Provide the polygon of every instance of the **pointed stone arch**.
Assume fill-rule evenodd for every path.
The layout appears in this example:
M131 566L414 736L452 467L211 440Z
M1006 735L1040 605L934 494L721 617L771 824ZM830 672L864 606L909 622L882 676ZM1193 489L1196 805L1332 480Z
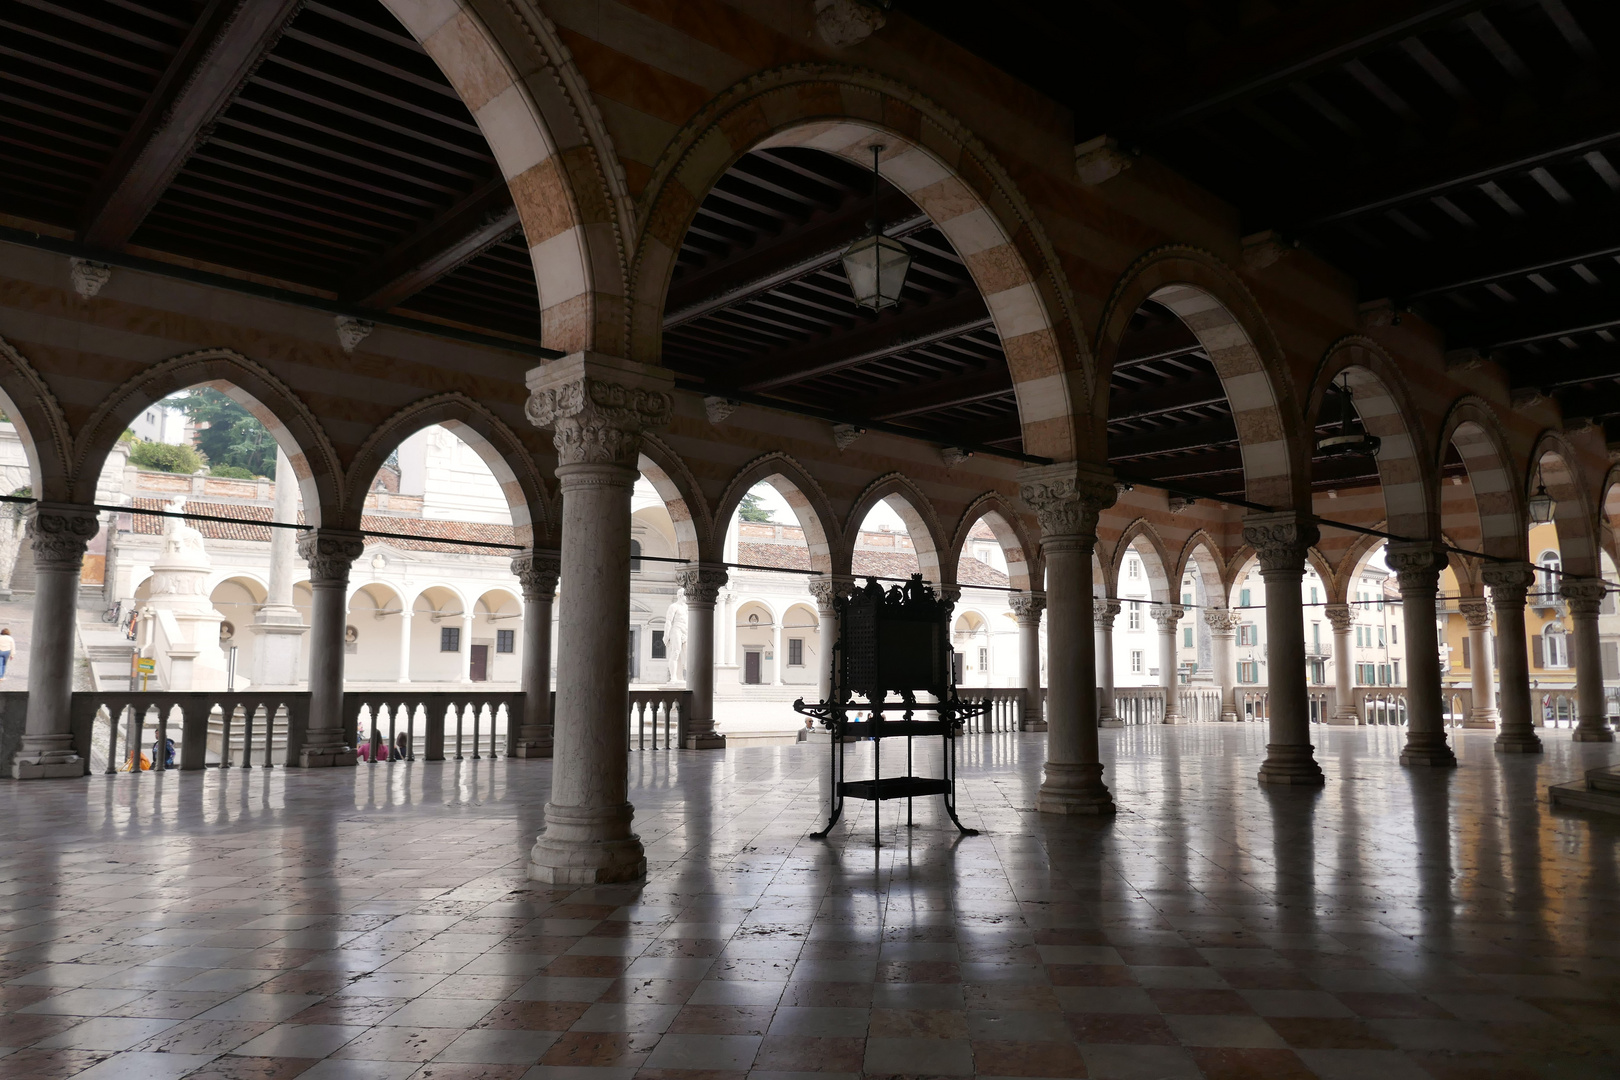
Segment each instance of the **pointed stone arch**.
M1149 584L1152 602L1161 604L1174 602L1175 596L1171 576L1171 569L1175 561L1162 537L1147 518L1139 517L1126 526L1115 545L1109 571L1116 597L1124 560L1128 552L1134 550L1142 560Z
M643 437L638 469L660 497L675 529L679 555L689 561L719 561L723 558L713 538L714 524L695 478L679 455L655 436L646 433Z
M195 386L215 389L234 399L264 425L288 459L299 482L307 523L319 526L339 519L344 501L343 470L323 428L304 402L265 367L230 349L208 349L179 355L153 365L119 386L100 404L80 431L71 454L69 496L74 502L93 503L101 466L118 438L144 409L172 394Z
M1525 560L1527 547L1527 518L1519 470L1514 469L1500 421L1487 402L1469 395L1454 403L1441 427L1433 461L1437 474L1443 468L1448 449L1454 445L1464 464L1473 490L1477 520L1471 523L1441 523L1442 529L1463 541L1459 546L1470 548L1477 537L1478 549L1491 558Z
M70 496L72 438L60 406L47 384L25 357L8 342L0 337L0 405L16 427L29 466L34 498L50 501L64 501Z
M349 469L342 515L342 528L359 529L368 487L384 462L407 438L426 427L443 426L475 451L502 487L520 544L554 547L556 530L551 498L532 452L515 432L481 404L459 391L421 399L394 413L366 438Z
M772 451L747 463L729 481L715 505L715 544L723 544L732 515L748 491L761 482L769 483L788 503L805 535L810 551L811 568L822 574L849 575L851 562L850 545L843 543L837 527L837 517L820 485L798 461L786 453Z
M1588 482L1580 457L1561 433L1549 429L1538 438L1528 459L1524 490L1526 499L1536 491L1538 471L1555 502L1554 517L1563 569L1568 574L1597 579L1601 577L1598 512L1591 499L1594 486Z
M1092 454L1106 455L1109 383L1123 337L1134 313L1149 299L1163 305L1179 317L1204 346L1220 378L1238 432L1247 500L1278 509L1308 506L1308 483L1301 466L1301 411L1294 402L1287 362L1260 308L1236 274L1213 254L1191 247L1175 245L1155 249L1142 256L1119 278L1097 330L1095 392L1092 397Z
M1376 342L1362 336L1350 336L1337 340L1325 353L1312 383L1306 407L1304 432L1315 432L1329 386L1343 376L1350 386L1355 408L1365 430L1381 439L1376 459L1388 531L1415 539L1432 539L1439 534L1438 507L1434 483L1437 473L1430 466L1430 441L1401 371Z
M973 500L961 516L944 563L948 583L957 581L957 570L971 532L979 520L985 520L997 540L1007 564L1010 587L1023 591L1040 588L1041 576L1037 553L1038 549L1009 502L997 492L986 492Z
M887 503L900 517L907 528L924 580L943 584L941 554L948 550L948 541L931 502L912 480L899 473L891 473L874 480L858 497L845 523L843 538L846 550L853 552L863 523L868 513L880 502Z
M645 363L659 362L664 302L684 235L706 194L738 158L754 149L789 145L816 148L870 167L872 144L884 144L880 173L928 214L957 251L983 295L1002 342L1017 399L1026 453L1072 461L1091 440L1080 428L1088 416L1089 357L1076 308L1054 246L1007 171L965 125L915 90L871 71L805 63L760 73L719 94L672 140L641 196L639 220L645 223L632 266L630 356Z
M1188 537L1177 556L1172 578L1177 580L1185 574L1189 565L1196 565L1205 583L1206 592L1217 589L1224 605L1229 583L1226 578L1227 565L1219 555L1219 547L1205 530L1199 528Z

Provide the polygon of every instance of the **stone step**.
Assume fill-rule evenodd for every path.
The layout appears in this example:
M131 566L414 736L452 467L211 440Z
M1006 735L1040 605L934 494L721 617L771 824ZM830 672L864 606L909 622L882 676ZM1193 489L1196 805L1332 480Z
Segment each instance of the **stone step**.
M1591 788L1587 781L1582 780L1548 787L1551 806L1597 812L1620 816L1620 791Z
M127 670L130 657L136 650L135 644L131 643L126 645L108 644L91 644L86 647L87 656L94 663L116 663L121 662Z
M1620 796L1620 765L1588 770L1585 775L1585 782L1588 788L1597 791L1612 792Z

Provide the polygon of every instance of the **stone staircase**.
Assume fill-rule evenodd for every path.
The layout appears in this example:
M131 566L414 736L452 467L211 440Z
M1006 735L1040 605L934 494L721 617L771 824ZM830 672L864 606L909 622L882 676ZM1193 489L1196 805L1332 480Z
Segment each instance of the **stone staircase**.
M1549 790L1550 803L1555 807L1586 810L1620 815L1620 765L1589 769L1582 780L1551 786Z

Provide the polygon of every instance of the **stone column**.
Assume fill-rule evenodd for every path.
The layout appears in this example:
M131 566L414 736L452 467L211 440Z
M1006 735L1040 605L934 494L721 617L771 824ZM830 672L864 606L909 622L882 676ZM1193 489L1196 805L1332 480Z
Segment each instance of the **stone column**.
M299 767L353 766L357 760L355 750L349 739L343 715L345 636L348 582L351 565L363 552L364 536L357 532L319 528L300 533L297 543L299 553L308 564L312 597L309 661L309 708L307 728L298 755Z
M397 681L402 684L410 683L411 654L413 623L413 611L405 608L401 613L401 636L398 657L398 674Z
M1360 724L1360 717L1354 703L1353 656L1351 638L1354 626L1354 611L1347 603L1326 605L1324 610L1332 628L1336 699L1336 707L1327 719L1328 724L1346 726Z
M523 713L513 755L522 758L551 758L553 751L553 730L551 710L551 651L552 605L560 572L560 561L555 553L531 551L513 557L512 572L518 577L524 597L522 679L524 694Z
M1235 722L1239 718L1234 695L1235 675L1233 648L1236 630L1241 620L1240 613L1227 608L1205 608L1204 618L1211 631L1212 639L1212 663L1216 670L1221 702L1219 720L1223 722Z
M1160 679L1165 692L1165 708L1162 724L1179 724L1185 722L1180 706L1177 673L1177 646L1176 635L1180 620L1185 614L1185 609L1179 605L1154 605L1151 614L1159 629Z
M847 594L848 585L841 585L831 576L813 578L808 587L816 600L818 617L820 625L820 654L818 660L818 674L817 701L828 702L833 699L837 679L835 645L837 638L837 600Z
M1271 714L1267 757L1258 774L1261 783L1289 785L1321 785L1325 781L1310 744L1309 700L1306 683L1304 630L1301 586L1307 550L1319 538L1318 530L1305 515L1286 511L1245 516L1242 536L1256 551L1265 585L1268 670L1267 683Z
M1402 600L1402 625L1405 637L1406 677L1408 708L1408 738L1400 760L1406 765L1456 766L1456 758L1446 736L1437 626L1435 612L1439 577L1447 562L1445 553L1428 543L1393 543L1386 546L1385 563L1397 574Z
M1490 587L1498 637L1497 668L1500 692L1500 728L1495 744L1496 751L1507 753L1540 753L1544 747L1535 731L1532 716L1524 612L1527 593L1535 580L1535 567L1523 562L1497 563L1491 562L1482 567L1481 578Z
M1100 695L1098 721L1100 727L1123 727L1123 722L1115 713L1114 661L1112 642L1114 625L1121 608L1120 601L1111 599L1093 599L1094 641ZM1034 644L1037 651L1036 665L1038 674L1038 620L1036 626L1037 633Z
M25 729L19 750L13 756L12 775L15 779L49 779L84 775L85 761L74 748L70 721L79 583L85 550L100 528L97 512L87 506L40 501L25 509L26 539L30 542L37 573L30 645L31 653Z
M1576 671L1578 725L1572 735L1573 741L1613 742L1614 734L1606 721L1599 625L1599 612L1606 589L1601 581L1565 577L1560 583L1560 594L1566 601L1572 624L1573 661Z
M1049 813L1102 815L1114 813L1114 802L1102 778L1097 725L1096 660L1092 638L1092 563L1098 515L1115 501L1118 493L1111 473L1076 462L1025 469L1018 474L1023 499L1036 511L1041 527L1048 616L1048 687L1045 717L1048 725L1047 760L1036 809Z
M472 610L463 612L460 639L460 672L459 681L463 684L471 684L471 651L475 617Z
M1469 635L1470 669L1472 704L1463 724L1466 729L1495 729L1499 718L1495 703L1495 694L1489 638L1490 612L1488 603L1482 598L1467 598L1459 600L1459 609L1465 619Z
M672 411L670 372L594 353L576 353L530 371L527 415L538 427L552 429L559 462L556 472L562 497L561 576L568 587L561 595L552 790L545 811L545 827L531 850L528 877L555 885L584 885L635 880L645 874L644 848L632 829L633 809L627 798L628 642L629 638L631 503L642 433L669 422Z
M784 666L783 648L785 641L782 624L774 623L774 616L771 630L772 646L771 650L772 658L772 675L770 685L775 686L782 686L782 670Z
M685 718L683 745L686 749L726 749L726 736L717 731L714 715L714 613L719 593L728 581L727 568L720 564L699 564L681 569L678 574L678 581L688 600L687 684L691 692L690 715ZM778 652L778 671L781 666L781 656Z
M310 629L293 602L293 567L296 533L292 528L271 529L271 558L266 602L258 608L248 629L255 637L254 661L249 677L254 688L295 685L298 680L298 668L304 636ZM284 452L277 448L273 522L297 524L299 496L296 476Z

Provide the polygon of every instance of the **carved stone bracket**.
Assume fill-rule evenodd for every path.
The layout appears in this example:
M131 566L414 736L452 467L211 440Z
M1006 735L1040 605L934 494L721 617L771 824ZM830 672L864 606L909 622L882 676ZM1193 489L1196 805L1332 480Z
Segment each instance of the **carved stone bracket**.
M1349 604L1328 604L1324 610L1325 614L1336 634L1348 634L1354 625L1355 614Z
M1319 540L1319 529L1304 516L1291 511L1251 514L1244 517L1243 539L1254 548L1262 569L1262 576L1283 575L1297 579L1302 577L1308 549Z
M551 430L560 465L605 464L634 468L644 433L667 424L673 415L672 374L624 360L593 353L576 353L531 370L527 380L530 395L525 413L537 427Z
M1498 609L1524 606L1528 590L1535 583L1535 568L1529 564L1520 562L1500 563L1485 563L1481 570L1481 578L1492 591L1492 603Z
M1061 537L1080 539L1087 547L1094 547L1097 521L1101 512L1115 503L1118 491L1115 479L1107 471L1074 463L1064 463L1023 470L1018 474L1022 498L1035 511L1041 527L1043 540Z
M550 601L555 595L560 571L560 554L530 550L513 557L511 567L513 574L518 578L523 591L525 602L530 603Z
M95 509L76 504L40 502L30 505L26 512L26 534L30 541L36 567L40 569L79 572L88 543L98 532L100 525Z
M717 601L720 592L726 585L729 579L727 568L721 565L711 564L699 564L695 566L688 566L678 571L677 580L689 602L712 605Z
M1489 630L1491 619L1489 604L1482 598L1467 598L1459 600L1459 610L1463 617L1469 630Z
M1565 578L1559 585L1559 594L1567 603L1571 616L1595 617L1599 614L1602 602L1607 590L1602 581Z
M347 586L352 563L360 557L364 549L364 535L356 532L323 528L302 531L297 538L297 552L308 564L312 586Z

